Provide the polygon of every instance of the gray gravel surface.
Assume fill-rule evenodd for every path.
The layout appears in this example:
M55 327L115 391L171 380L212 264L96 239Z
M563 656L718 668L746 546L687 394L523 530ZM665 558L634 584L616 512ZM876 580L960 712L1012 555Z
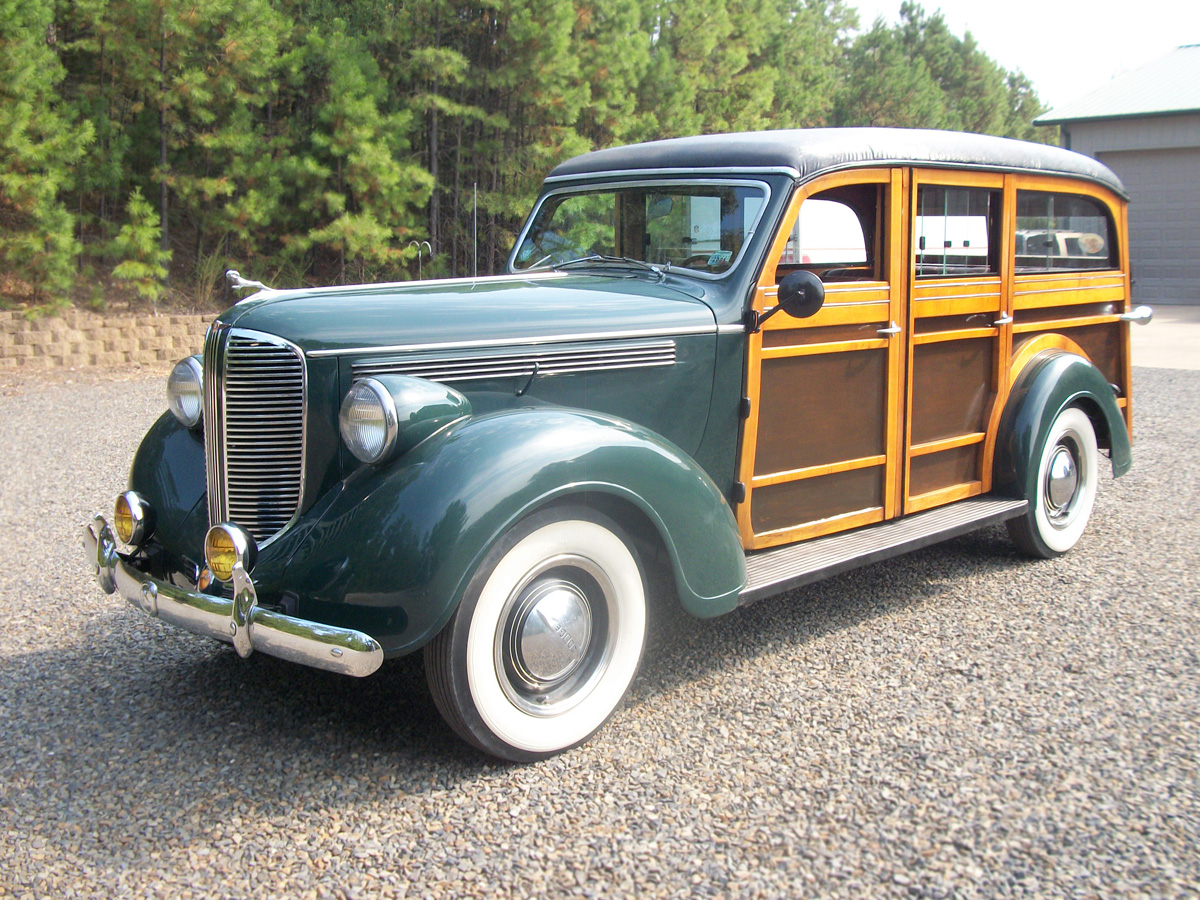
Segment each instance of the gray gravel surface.
M79 526L120 489L137 439L163 407L163 377L0 382L0 897L206 897L679 896L1180 897L1200 894L1198 773L1200 537L1200 373L1137 370L1135 469L1120 481L1105 480L1093 523L1077 551L1058 561L1030 562L1017 557L1002 529L990 529L707 622L660 610L646 661L626 706L588 745L541 764L502 767L454 739L428 699L419 658L391 662L366 682L315 672L258 655L250 660L150 619L99 591L84 570Z

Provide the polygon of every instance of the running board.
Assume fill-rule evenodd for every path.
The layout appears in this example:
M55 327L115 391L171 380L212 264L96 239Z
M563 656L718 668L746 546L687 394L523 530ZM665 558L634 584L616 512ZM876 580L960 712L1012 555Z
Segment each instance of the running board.
M738 603L743 606L770 596L957 536L1022 515L1027 511L1028 501L982 497L962 501L888 522L746 555L748 581Z

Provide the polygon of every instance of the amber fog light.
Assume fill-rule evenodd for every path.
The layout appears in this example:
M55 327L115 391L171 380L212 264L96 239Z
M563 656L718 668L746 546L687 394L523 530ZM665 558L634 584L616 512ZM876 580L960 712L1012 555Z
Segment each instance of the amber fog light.
M243 530L232 524L221 524L210 527L205 540L205 558L209 569L214 577L223 582L230 582L235 565L240 564L247 573L251 571L256 560L257 548L253 537Z
M155 524L155 514L152 506L136 492L128 491L118 496L115 504L113 526L117 537L122 543L133 546L140 546L148 540L153 532Z

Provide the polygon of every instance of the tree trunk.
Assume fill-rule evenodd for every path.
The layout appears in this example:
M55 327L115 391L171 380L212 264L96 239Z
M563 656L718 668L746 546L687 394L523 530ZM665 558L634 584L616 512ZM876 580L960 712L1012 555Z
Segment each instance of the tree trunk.
M168 158L167 132L166 91L165 85L166 75L166 31L161 29L161 35L159 67L160 71L159 117L160 133L160 248L164 251L169 249L167 164Z
M439 96L439 79L435 76L433 82L433 95L435 103L431 104L430 117L429 151L430 155L430 173L433 183L430 199L429 232L432 253L436 254L439 248L440 222L439 146L438 139L438 110L435 102ZM435 11L435 47L441 47L440 16Z

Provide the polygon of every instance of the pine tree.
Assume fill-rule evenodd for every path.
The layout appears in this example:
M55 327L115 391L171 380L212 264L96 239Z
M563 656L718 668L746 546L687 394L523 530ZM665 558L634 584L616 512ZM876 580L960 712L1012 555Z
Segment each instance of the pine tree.
M161 249L159 216L143 196L140 189L136 187L130 195L126 210L126 220L109 246L110 254L120 260L112 272L114 279L126 282L142 297L156 305L165 292L164 282L168 273L167 266L171 257L171 251Z
M841 126L857 125L938 128L947 127L947 112L943 94L923 58L911 54L896 30L877 20L870 30L859 36L847 50L843 80L834 100L831 116L833 124Z
M298 68L293 90L301 89L313 105L308 147L292 145L300 152L292 170L295 177L292 199L309 224L305 231L291 235L286 252L333 255L336 281L360 281L395 273L408 254L407 241L423 232L420 212L427 202L432 185L430 175L410 157L408 136L414 127L411 111L385 112L386 84L363 41L348 34L341 20L334 20L327 35L308 32L303 65Z
M35 304L62 300L72 285L79 246L74 236L74 221L59 199L60 193L69 187L73 165L78 161L92 136L91 127L74 123L58 102L57 87L65 74L54 49L53 6L50 0L0 0L0 267L22 285L10 285L11 295L26 294Z

